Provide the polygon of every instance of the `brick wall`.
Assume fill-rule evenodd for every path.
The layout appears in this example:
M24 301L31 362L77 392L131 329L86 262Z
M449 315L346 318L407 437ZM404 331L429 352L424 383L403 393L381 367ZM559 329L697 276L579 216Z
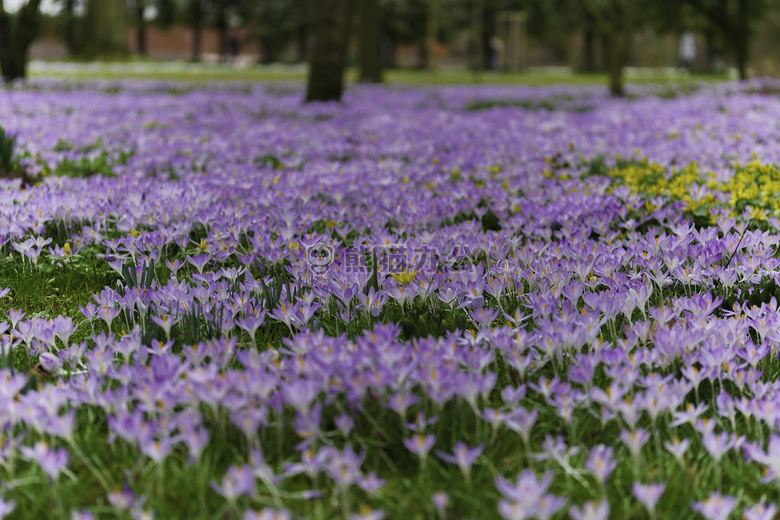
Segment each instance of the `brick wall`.
M147 48L149 57L162 60L189 60L192 56L193 33L189 27L173 27L166 29L153 26L147 26ZM30 49L30 59L54 60L66 58L68 54L67 49L63 41L57 38L53 28L43 37L35 41ZM202 29L201 34L201 50L204 59L216 59L219 51L218 32L213 29ZM238 30L229 34L235 34L239 41L239 50L242 55L257 58L260 54L259 46L246 30ZM137 30L132 27L127 29L127 40L130 51L134 53L137 49Z

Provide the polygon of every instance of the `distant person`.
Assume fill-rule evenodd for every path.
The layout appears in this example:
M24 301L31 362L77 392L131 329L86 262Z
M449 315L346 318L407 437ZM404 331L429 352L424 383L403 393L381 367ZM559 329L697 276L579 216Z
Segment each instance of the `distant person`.
M696 42L695 37L692 32L686 31L682 36L680 40L679 51L680 62L682 67L690 71L695 64L697 53Z

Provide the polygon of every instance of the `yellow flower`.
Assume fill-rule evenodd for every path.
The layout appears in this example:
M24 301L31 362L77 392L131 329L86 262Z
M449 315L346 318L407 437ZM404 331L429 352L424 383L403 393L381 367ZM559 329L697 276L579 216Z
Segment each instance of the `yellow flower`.
M405 286L409 285L416 277L417 271L409 271L405 270L399 273L391 273L391 275L400 285Z
M132 229L127 233L130 235L134 237L138 237L140 234L140 232L134 229Z
M70 255L71 253L71 249L70 244L66 242L63 247L65 255Z

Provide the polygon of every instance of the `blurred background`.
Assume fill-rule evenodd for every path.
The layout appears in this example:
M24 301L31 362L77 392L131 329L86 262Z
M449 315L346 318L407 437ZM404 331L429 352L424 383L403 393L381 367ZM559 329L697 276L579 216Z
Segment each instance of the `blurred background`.
M307 74L301 64L309 63L318 47L318 31L322 25L337 26L344 39L344 66L355 78L370 81L401 77L405 71L438 71L443 79L465 73L484 81L485 74L545 75L561 78L581 74L603 75L615 94L623 88L615 84L617 72L628 77L714 75L737 78L780 75L780 1L776 0L6 0L0 4L0 51L8 60L16 41L28 41L26 60L36 62L69 62L108 61L201 63L264 70L256 64L273 65L291 77ZM25 10L37 12L34 20L25 26ZM333 20L342 15L343 25ZM47 67L34 65L33 72ZM377 63L366 64L368 56Z

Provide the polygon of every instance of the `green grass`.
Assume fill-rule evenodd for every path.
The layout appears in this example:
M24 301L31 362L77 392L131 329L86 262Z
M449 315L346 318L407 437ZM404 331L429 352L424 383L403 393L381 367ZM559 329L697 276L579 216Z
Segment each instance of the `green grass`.
M15 252L0 258L0 287L7 287L11 289L10 294L0 301L0 316L5 317L11 308L25 312L25 318L38 317L50 319L59 315L71 317L76 324L85 319L78 308L92 301L92 293L99 293L105 286L113 286L118 277L107 265L94 257L94 251L84 250L79 260L72 264L58 265L50 264L46 258L41 258L37 269L28 261L22 262L21 255ZM70 341L82 341L88 337L89 328L79 327Z
M291 82L305 82L307 73L305 66L268 66L256 65L241 67L219 64L163 64L152 62L116 62L81 68L77 62L73 71L57 70L32 72L30 77L57 77L81 80L90 79L139 79L201 82L211 81L268 82L280 81ZM558 84L577 85L607 85L607 75L603 73L581 73L563 74L538 70L520 73L500 73L484 72L476 74L461 68L443 69L432 71L405 69L391 69L385 71L385 81L389 84L414 85L449 85L472 84L521 85L541 86ZM727 79L726 74L694 74L684 77L671 78L660 73L656 75L650 74L637 78L627 77L627 83L646 83L683 84L699 81L722 81ZM347 71L346 80L351 83L357 82L360 72L354 67Z

